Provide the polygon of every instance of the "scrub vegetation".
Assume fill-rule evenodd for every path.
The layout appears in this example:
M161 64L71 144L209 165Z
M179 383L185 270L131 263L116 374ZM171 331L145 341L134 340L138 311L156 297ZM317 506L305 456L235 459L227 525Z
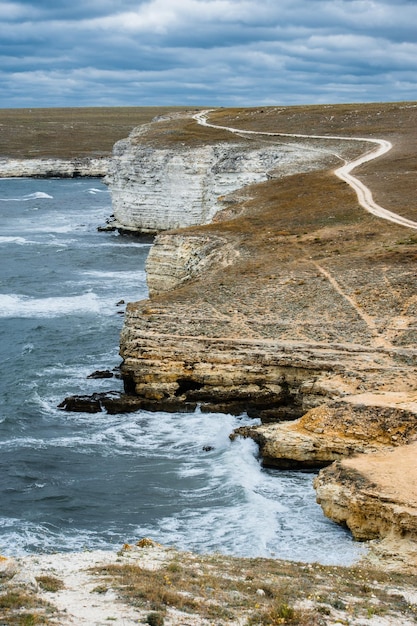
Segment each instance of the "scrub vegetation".
M194 616L201 620L200 624L245 624L249 626L263 626L283 624L296 624L300 626L316 626L332 623L349 624L354 619L368 618L372 616L402 617L414 620L417 616L417 607L406 600L405 588L414 589L417 581L416 576L400 576L366 568L325 566L316 564L303 564L270 559L235 558L217 555L204 556L187 553L174 553L172 560L155 570L146 569L134 564L114 564L92 569L100 582L100 589L115 589L125 601L138 609L148 624L178 623L188 623L185 616ZM176 612L184 614L183 622Z

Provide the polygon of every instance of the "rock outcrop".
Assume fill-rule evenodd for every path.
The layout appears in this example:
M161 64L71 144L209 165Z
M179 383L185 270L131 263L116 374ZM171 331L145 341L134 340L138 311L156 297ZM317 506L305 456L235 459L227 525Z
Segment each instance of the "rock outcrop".
M411 391L415 388L416 355L413 343L414 332L412 274L409 249L403 246L394 254L385 251L397 227L379 221L377 226L358 206L351 190L321 169L329 156L328 147L304 151L316 157L303 168L319 171L282 177L278 167L284 148L242 140L238 148L234 134L228 144L223 135L210 145L209 129L200 130L195 121L191 145L181 143L185 116L153 123L132 133L128 141L118 143L109 180L115 202L115 216L126 227L142 231L169 227L163 215L172 216L176 226L179 211L188 224L187 209L195 216L191 220L204 221L214 214L205 202L208 197L218 203L219 191L232 193L211 225L172 230L157 237L146 264L151 300L128 305L121 339L122 371L127 393L133 393L155 408L190 409L200 403L203 410L246 411L265 420L298 418L310 408L339 399L341 385L345 394L354 395L366 390ZM257 175L268 180L231 192ZM299 144L288 153L301 155ZM194 139L202 131L201 142Z
M417 442L409 445L339 461L322 471L315 480L317 499L327 516L340 523L347 525L356 539L363 540L389 537L391 541L407 538L417 542L417 470L415 461L417 452Z
M299 420L283 423L276 423L238 429L233 436L252 437L259 445L262 458L265 465L282 468L318 468L353 455L390 450L394 447L406 445L417 438L417 397L394 393L348 396L328 402L308 411Z
M163 233L156 238L147 258L146 269L147 281L150 297L174 289L182 284L199 277L212 268L224 268L232 264L240 253L227 238L216 235L204 234L184 235L180 233Z
M55 177L60 178L91 177L104 177L108 170L110 158L96 158L86 157L84 158L62 159L49 158L33 159L13 159L15 158L0 159L0 178L26 177L45 178Z

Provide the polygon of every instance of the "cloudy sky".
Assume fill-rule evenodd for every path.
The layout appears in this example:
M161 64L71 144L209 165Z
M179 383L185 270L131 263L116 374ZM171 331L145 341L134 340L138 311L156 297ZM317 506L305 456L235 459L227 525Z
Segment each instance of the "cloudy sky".
M417 100L417 0L20 0L0 1L0 107L167 105L202 105L247 106L256 105Z

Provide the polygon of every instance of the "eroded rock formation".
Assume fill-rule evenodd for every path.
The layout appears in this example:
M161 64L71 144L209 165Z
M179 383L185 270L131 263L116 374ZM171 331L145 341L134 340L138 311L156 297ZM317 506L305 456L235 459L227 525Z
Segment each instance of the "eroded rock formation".
M177 233L165 233L157 236L148 256L146 266L147 282L150 295L152 296L169 291L191 280L199 277L212 268L224 268L232 264L239 255L239 251L228 238L210 234L197 233L192 235Z
M307 411L299 420L283 423L276 423L238 429L233 436L252 437L259 445L262 458L266 465L282 468L319 468L353 455L389 450L409 443L417 437L417 408L414 395L411 399L406 394L382 393L342 397Z
M415 541L417 536L417 471L416 466L417 442L412 444L339 461L322 471L315 480L318 501L327 515L336 521L347 525L356 539L362 540L389 537L391 541L407 538Z

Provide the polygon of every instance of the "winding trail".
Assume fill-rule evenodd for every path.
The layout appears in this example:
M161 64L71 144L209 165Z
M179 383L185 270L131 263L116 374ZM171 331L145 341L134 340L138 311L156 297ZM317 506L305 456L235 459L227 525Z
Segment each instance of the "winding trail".
M193 116L197 123L203 126L219 129L226 130L232 133L242 135L257 135L328 140L370 142L368 143L376 144L376 148L369 151L352 161L346 163L341 167L335 170L336 176L350 185L355 191L357 195L359 203L366 211L378 217L406 227L417 230L417 222L411 220L401 216L386 209L377 204L373 199L372 192L357 178L351 174L354 169L363 164L381 156L386 153L392 148L392 144L388 140L354 137L309 135L259 131L244 130L225 126L216 125L208 122L207 115L213 110L205 110L198 113Z

